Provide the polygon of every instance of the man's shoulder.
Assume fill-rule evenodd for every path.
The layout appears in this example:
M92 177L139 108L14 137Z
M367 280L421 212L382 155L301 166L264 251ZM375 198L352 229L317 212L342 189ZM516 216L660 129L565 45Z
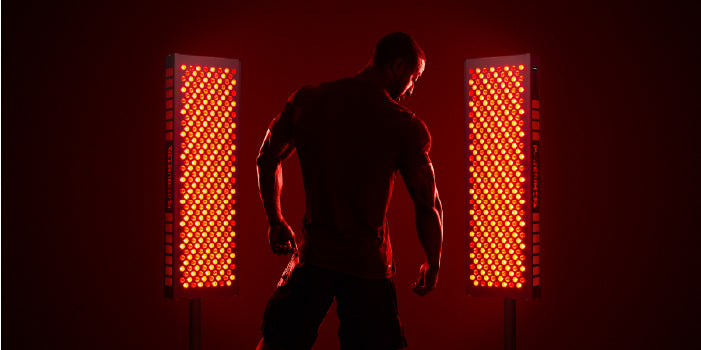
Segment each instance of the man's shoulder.
M295 100L308 99L313 96L317 96L336 89L343 84L345 79L337 79L339 80L327 81L323 82L314 84L305 85L299 88L290 96L290 100Z
M318 93L353 90L357 82L352 78L340 78L340 79L325 81L317 84L307 85L303 88L307 89L308 91L312 91Z
M352 96L365 99L374 100L373 104L381 108L387 114L404 121L411 121L416 118L415 114L412 110L405 106L401 105L389 97L389 95L383 90L376 90L367 83L354 77L346 77L339 79L321 82L322 83L311 84L300 87L293 95L309 101L317 97L339 94L346 96Z
M416 116L413 111L407 107L400 104L389 96L390 95L383 89L379 89L356 77L348 78L339 80L339 84L347 84L352 85L369 86L367 91L375 97L379 103L378 103L385 112L386 113L405 121L410 120Z
M393 105L394 110L403 118L407 120L417 119L415 113L407 107L401 105L394 101L390 101Z
M418 119L415 114L412 110L405 106L401 105L392 99L388 97L384 102L384 105L387 110L391 111L390 115L397 119L401 121L402 124L407 123L411 123Z

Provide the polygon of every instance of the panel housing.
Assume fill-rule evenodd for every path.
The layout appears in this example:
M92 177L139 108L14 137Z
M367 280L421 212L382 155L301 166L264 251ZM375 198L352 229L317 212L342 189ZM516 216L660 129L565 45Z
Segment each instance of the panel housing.
M466 136L466 275L467 293L474 296L519 299L540 297L540 206L538 194L538 157L540 149L540 126L538 93L536 83L537 64L532 54L471 59L465 60Z
M166 152L165 244L164 293L167 298L189 299L213 296L232 296L238 293L237 265L238 217L238 173L239 118L240 60L173 54L166 58Z

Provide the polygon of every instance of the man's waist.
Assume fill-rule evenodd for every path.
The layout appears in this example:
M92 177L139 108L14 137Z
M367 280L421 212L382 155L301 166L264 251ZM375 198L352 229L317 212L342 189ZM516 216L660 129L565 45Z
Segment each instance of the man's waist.
M354 225L347 227L340 227L336 225L326 225L313 223L303 223L302 232L305 240L316 241L320 243L328 242L329 245L335 243L344 245L361 246L376 248L380 248L387 239L388 230L385 225Z
M394 266L391 251L387 249L382 245L374 247L351 241L347 242L335 241L305 240L300 247L300 262L314 264L332 270L341 272L360 277L375 279L392 277L394 274Z

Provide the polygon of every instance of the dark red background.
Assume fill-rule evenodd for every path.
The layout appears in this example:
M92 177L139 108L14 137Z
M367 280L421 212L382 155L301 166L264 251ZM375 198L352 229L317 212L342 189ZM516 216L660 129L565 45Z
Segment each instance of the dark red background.
M403 184L398 182L389 215L399 273L396 279L400 311L411 349L502 349L502 301L464 296L463 60L469 58L533 52L540 56L542 155L543 298L517 302L519 349L674 349L695 339L699 329L699 217L698 191L699 69L698 29L689 9L667 2L654 7L627 1L615 4L557 1L548 4L523 1L496 4L441 1L372 1L342 2L315 1L159 2L68 2L7 4L3 7L2 144L2 345L8 348L135 349L185 349L187 345L187 302L163 299L164 98L164 62L170 52L241 59L241 143L240 296L203 300L203 349L252 349L258 341L262 312L287 259L268 252L264 213L256 191L255 157L269 121L282 107L288 95L302 85L349 76L365 65L378 38L393 31L406 31L415 37L427 54L427 67L408 105L426 122L433 136L432 156L445 211L444 257L438 289L422 299L409 291L423 257L413 225L413 210ZM284 214L298 230L303 212L300 171L295 157L285 164ZM333 308L321 329L316 349L337 349L337 320Z

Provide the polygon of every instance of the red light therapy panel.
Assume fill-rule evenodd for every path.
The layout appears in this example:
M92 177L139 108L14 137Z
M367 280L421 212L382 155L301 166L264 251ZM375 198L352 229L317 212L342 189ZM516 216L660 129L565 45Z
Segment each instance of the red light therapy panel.
M239 133L238 98L240 74L240 64L239 60L174 54L167 57L166 68L166 195L165 218L165 296L170 298L187 299L211 296L231 296L238 292L236 244L238 239L238 160Z
M472 296L523 299L540 297L540 217L538 196L539 104L536 82L537 66L531 54L472 59L465 60L466 113L467 219L466 252L466 271L467 293Z

